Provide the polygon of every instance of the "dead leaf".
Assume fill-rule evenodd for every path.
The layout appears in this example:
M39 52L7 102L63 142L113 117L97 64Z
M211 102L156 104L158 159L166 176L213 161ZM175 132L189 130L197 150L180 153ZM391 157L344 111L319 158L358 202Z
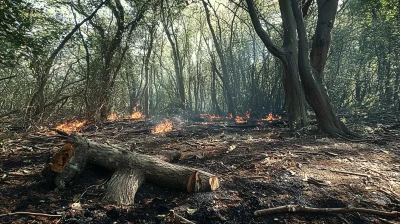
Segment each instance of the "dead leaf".
M187 211L187 212L189 215L193 215L197 210L198 209L192 209L188 208Z

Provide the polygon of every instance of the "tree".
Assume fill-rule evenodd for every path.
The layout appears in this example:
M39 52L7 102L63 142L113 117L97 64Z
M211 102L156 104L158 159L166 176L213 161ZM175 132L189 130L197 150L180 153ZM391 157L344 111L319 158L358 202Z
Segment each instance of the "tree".
M161 3L162 19L163 26L169 42L171 46L174 66L176 82L178 92L179 100L179 108L185 111L186 98L185 93L185 89L183 71L184 67L183 63L184 57L180 49L177 37L175 31L171 15L171 10L168 4L167 0L165 8ZM166 11L168 11L168 15L166 17ZM171 27L171 31L169 30Z
M209 27L215 48L221 65L222 73L219 71L216 65L215 59L213 59L213 72L215 71L218 75L222 82L227 102L228 112L229 113L234 117L236 116L236 111L233 99L233 95L231 87L229 80L229 73L228 71L226 58L223 52L220 42L218 40L213 27L211 23L210 14L207 4L204 0L202 0L204 8L206 13L207 23Z
M298 58L296 31L296 22L292 12L290 3L286 1L279 1L283 25L283 46L280 48L272 41L270 36L263 29L257 14L254 4L252 0L246 0L250 17L256 32L268 50L282 62L284 70L283 79L283 84L285 92L285 101L289 122L289 127L292 129L297 129L303 127L308 124L308 120L305 106L304 93L301 87L299 76Z
M311 53L309 54L308 41L302 13L299 7L299 2L295 0L288 1L280 0L279 4L284 26L284 44L284 49L278 48L271 40L268 34L263 30L256 11L253 0L246 0L252 22L258 34L270 52L280 59L284 63L285 71L290 71L290 76L286 76L289 82L297 82L299 74L307 102L313 109L317 117L318 124L321 129L334 136L354 137L356 135L348 130L336 115L323 82L324 76L324 70L331 41L331 33L335 19L338 0L323 1L317 0L318 10L318 17L317 24L312 44ZM287 101L288 109L295 109L300 107L294 103L302 104L302 99L296 98L300 101ZM299 40L297 44L296 32ZM288 91L286 87L284 91Z
M35 108L33 115L37 116L44 112L45 109L48 104L46 106L45 93L45 88L50 77L50 71L57 56L64 47L66 43L70 40L77 30L87 21L91 20L97 12L105 3L104 1L89 15L83 20L74 27L63 39L56 49L55 48L46 60L45 60L43 65L36 67L37 77L37 90L33 95L28 105L27 111L27 115L31 117L31 111ZM51 104L58 103L59 102L55 102Z
M136 8L136 13L133 18L128 17L120 0L116 0L112 1L108 1L106 4L115 19L115 31L110 28L106 31L105 24L101 20L97 22L93 20L89 22L98 35L98 42L100 51L95 66L100 65L100 68L94 68L94 72L92 72L91 81L89 85L90 96L86 96L86 98L91 98L86 100L87 105L87 117L95 119L105 120L109 114L111 109L111 98L115 83L116 78L120 70L127 51L130 46L126 43L124 46L123 41L125 37L127 41L130 40L133 32L139 24L148 8L150 3L143 4L139 1L133 3ZM73 7L82 15L86 15L83 5L79 4ZM100 78L97 74L95 73L100 73ZM129 19L131 21L125 21Z

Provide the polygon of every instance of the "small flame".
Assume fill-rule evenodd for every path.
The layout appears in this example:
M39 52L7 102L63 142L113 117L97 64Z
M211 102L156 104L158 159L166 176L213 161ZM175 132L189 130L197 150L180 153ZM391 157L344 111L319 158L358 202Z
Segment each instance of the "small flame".
M247 123L246 119L245 121L243 117L237 116L236 115L235 122L235 123L240 124L242 124Z
M246 116L245 114L246 118L246 119L250 119L250 109L246 111Z
M210 119L213 120L218 120L222 118L218 115L210 115Z
M233 117L232 113L231 112L227 117L228 119L232 119Z
M132 113L130 117L132 119L140 119L145 117L141 111L137 111L133 113Z
M117 114L115 113L111 113L107 118L107 120L112 121L118 120L119 119Z
M152 134L163 133L172 131L173 127L173 122L168 119L164 118L160 123L155 126L151 132Z
M131 113L130 119L138 119L145 118L145 115L139 110L137 110L137 107L134 107L133 110L132 115Z
M80 121L78 120L74 120L69 123L68 122L64 122L64 123L57 126L56 129L62 131L67 132L65 133L70 133L76 131L76 132L80 132L84 125L86 124L87 120Z
M222 118L218 115L212 114L214 115L206 114L200 114L200 118L204 118L203 119L207 118L212 121L214 120L218 120Z
M268 116L264 119L261 120L271 121L276 120L282 119L281 118L281 116L278 116L278 115L274 117L271 111Z

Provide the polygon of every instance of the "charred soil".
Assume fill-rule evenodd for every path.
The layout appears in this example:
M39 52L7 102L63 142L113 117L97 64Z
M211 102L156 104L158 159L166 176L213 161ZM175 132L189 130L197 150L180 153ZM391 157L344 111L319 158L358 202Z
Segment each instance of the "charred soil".
M171 132L156 134L151 133L154 124L147 120L127 120L108 122L100 126L88 123L79 131L81 135L97 142L111 144L144 154L167 158L175 152L180 152L179 157L170 158L171 162L203 170L218 175L221 181L221 187L215 191L203 193L186 193L147 182L141 186L136 196L134 205L130 207L122 207L100 203L101 198L105 191L104 183L110 178L110 172L100 167L89 165L67 190L61 191L44 181L40 174L41 170L55 152L63 146L63 140L57 134L45 128L35 131L24 132L5 126L0 134L0 215L15 212L30 212L63 215L59 218L29 215L13 215L0 217L1 223L170 223L168 215L171 210L183 217L196 223L391 223L400 222L400 218L392 218L360 213L335 214L283 213L259 217L253 215L256 210L285 205L298 205L320 208L336 208L357 207L388 211L400 211L400 128L392 123L368 124L358 126L370 140L350 141L333 139L315 131L312 127L296 132L289 132L284 122L247 124L242 126L225 121L181 122L173 119L174 127Z

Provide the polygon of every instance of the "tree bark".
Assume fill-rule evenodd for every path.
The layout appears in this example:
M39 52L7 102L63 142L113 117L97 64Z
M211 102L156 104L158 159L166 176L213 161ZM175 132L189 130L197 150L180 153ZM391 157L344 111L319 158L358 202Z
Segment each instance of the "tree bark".
M228 113L232 114L233 117L236 117L236 109L234 104L232 91L231 87L229 83L229 77L228 70L226 62L225 57L222 51L222 48L219 41L218 41L213 27L211 23L210 17L210 13L206 2L203 0L203 5L206 13L206 17L207 21L213 40L218 56L220 60L222 70L222 74L220 77L224 87L224 90L227 101Z
M182 110L185 110L186 99L185 94L185 90L183 74L183 69L182 56L181 58L178 42L176 38L174 28L172 23L171 21L171 26L172 34L168 28L167 19L164 14L164 10L168 10L163 8L163 2L162 0L161 5L162 15L163 19L162 23L169 42L171 46L174 66L176 79L177 91L180 99L179 106ZM169 7L168 2L166 0L167 8Z
M313 57L313 71L311 71L311 64L308 55L308 45L307 36L303 19L301 15L297 0L291 0L292 6L292 11L295 17L297 26L297 30L299 41L299 53L298 57L299 71L300 76L307 101L313 109L316 115L318 123L321 129L325 131L329 134L336 137L359 137L349 130L347 128L340 120L335 113L326 89L323 83L323 72L326 62L330 44L330 38L326 37L326 35L331 35L331 31L335 17L338 0L323 1L318 1L319 14L329 15L330 17L319 15L319 19L317 25L317 30L321 30L314 36L314 43L320 43L312 46L317 49L312 49L311 59ZM321 4L329 5L329 7L323 6ZM325 35L320 35L319 33L323 33ZM324 17L323 21L319 20ZM329 11L335 11L333 13Z
M149 117L150 110L149 106L150 80L151 80L149 70L149 65L152 49L153 48L154 36L155 28L156 26L154 22L150 27L149 25L149 39L147 51L145 58L144 64L145 76L144 96L143 109L144 115L147 117Z
M62 189L83 171L87 163L98 165L115 172L114 173L107 185L107 191L103 199L105 201L123 205L133 204L134 196L141 184L145 181L149 181L158 184L162 186L175 188L189 192L198 192L214 190L219 187L219 180L215 175L196 169L169 163L153 157L133 152L116 147L92 142L85 138L75 135L70 135L62 151L54 156L51 163L46 166L42 172L47 181L54 182L58 187Z
M45 99L44 92L47 82L49 78L50 70L53 64L55 59L59 53L63 48L67 42L71 39L74 34L85 22L90 21L94 17L97 12L107 1L103 1L92 13L79 23L75 25L75 26L63 39L56 49L54 49L50 56L47 59L44 64L44 69L41 68L37 70L38 74L37 82L38 88L36 92L33 95L27 107L26 115L31 116L32 110L36 103L38 104L34 113L35 116L40 114L44 112Z
M305 107L305 99L298 75L298 69L297 64L298 60L296 31L295 21L292 13L290 3L284 0L279 0L284 30L284 38L283 49L275 45L267 33L263 29L257 15L253 0L246 0L253 25L258 35L268 50L282 62L284 69L283 80L283 84L285 92L286 107L289 123L289 127L292 129L297 129L303 127L308 124L308 120Z

